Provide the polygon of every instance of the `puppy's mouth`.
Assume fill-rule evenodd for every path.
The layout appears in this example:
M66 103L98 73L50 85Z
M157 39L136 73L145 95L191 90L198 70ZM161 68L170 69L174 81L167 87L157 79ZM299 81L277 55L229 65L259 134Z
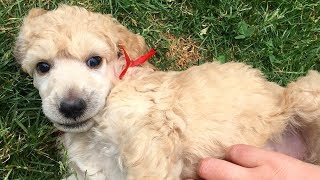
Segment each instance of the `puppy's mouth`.
M60 130L60 131L67 132L76 133L85 132L91 129L92 126L93 128L94 122L94 121L90 119L80 122L70 123L63 123L65 124L59 123L54 123L54 126Z

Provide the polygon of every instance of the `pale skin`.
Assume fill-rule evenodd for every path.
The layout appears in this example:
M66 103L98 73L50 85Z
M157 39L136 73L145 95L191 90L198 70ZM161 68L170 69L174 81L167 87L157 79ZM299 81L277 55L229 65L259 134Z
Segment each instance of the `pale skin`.
M284 180L299 180L303 179L314 180L320 180L320 166L312 165L282 154L257 148L252 146L244 145L235 145L227 149L226 154L226 160L223 160L211 158L207 158L201 161L198 171L199 176L206 180L275 180L279 179Z

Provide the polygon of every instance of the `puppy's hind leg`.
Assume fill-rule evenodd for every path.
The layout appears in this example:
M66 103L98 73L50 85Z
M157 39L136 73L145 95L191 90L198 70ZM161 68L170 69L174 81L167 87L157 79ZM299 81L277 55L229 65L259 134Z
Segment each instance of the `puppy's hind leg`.
M305 141L307 150L307 154L304 159L305 161L319 165L320 165L320 73L315 71L310 71L305 77L299 78L296 82L290 83L285 91L285 102L289 108L293 110L294 120L292 123L295 126L300 130Z

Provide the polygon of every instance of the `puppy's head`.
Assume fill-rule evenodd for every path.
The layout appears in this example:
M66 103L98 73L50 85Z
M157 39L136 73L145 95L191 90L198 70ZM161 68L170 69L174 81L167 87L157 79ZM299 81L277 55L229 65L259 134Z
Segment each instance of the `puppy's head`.
M91 119L94 116L102 109L105 104L105 100L112 87L112 81L117 78L120 70L121 63L124 62L118 47L120 44L125 47L128 53L133 59L145 53L147 48L142 37L130 32L109 15L104 15L96 13L90 12L82 8L62 5L57 9L52 11L48 11L41 9L35 9L31 10L25 19L16 42L15 53L15 57L25 71L34 78L34 85L39 91L42 101L42 105L44 113L54 124L59 130L70 132L81 132L86 131L92 127L94 123Z

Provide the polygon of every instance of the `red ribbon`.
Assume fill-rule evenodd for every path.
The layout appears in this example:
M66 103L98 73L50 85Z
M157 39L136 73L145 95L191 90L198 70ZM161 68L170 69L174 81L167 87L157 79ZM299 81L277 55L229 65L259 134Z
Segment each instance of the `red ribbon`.
M154 49L151 49L147 54L143 55L135 60L133 61L132 62L129 56L125 50L124 47L121 46L120 48L123 52L125 56L126 64L125 68L124 68L119 76L120 81L126 73L129 67L132 67L140 65L144 63L153 56L156 52Z

